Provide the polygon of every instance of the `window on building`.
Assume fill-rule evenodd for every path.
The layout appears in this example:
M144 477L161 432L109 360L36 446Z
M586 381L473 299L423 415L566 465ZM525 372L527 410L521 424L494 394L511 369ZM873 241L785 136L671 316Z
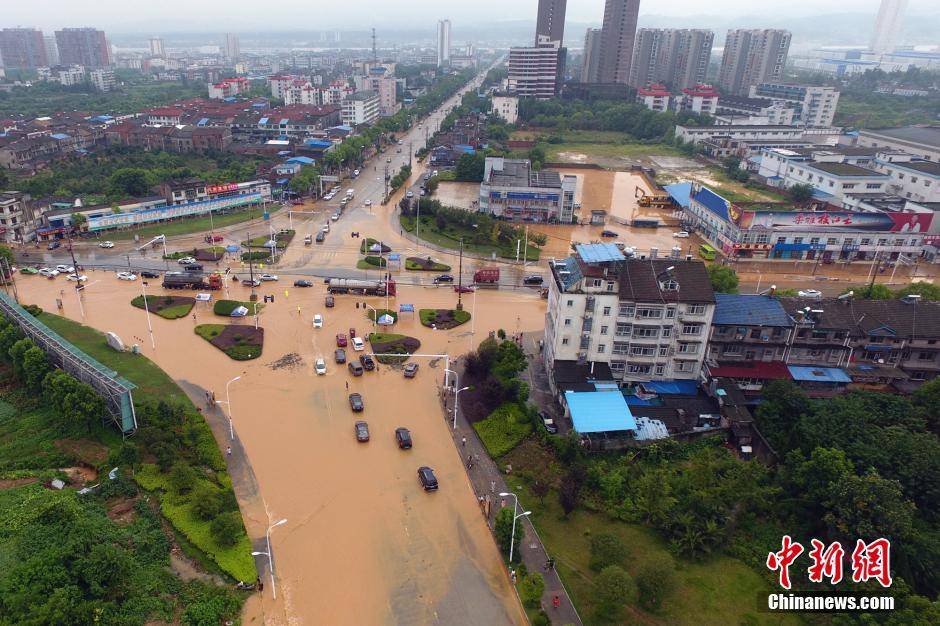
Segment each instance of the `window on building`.
M684 324L682 327L681 334L685 336L692 335L700 335L702 330L703 326L702 324Z
M616 336L629 336L632 332L632 325L625 323L617 323L615 331Z
M660 284L661 286L661 290L666 291L675 291L679 289L679 283L673 279L668 279Z
M649 374L651 370L651 366L647 364L629 364L627 368L628 373L633 374Z
M847 238L845 239L844 240L843 245L848 246L853 245L854 243L854 238Z
M634 317L635 308L633 305L621 304L619 307L618 315L622 317Z
M665 317L668 319L671 319L675 317L676 309L675 307L669 307L666 309L666 313Z
M568 307L572 307L574 303L574 300L572 299L568 299L566 304Z
M622 374L625 368L625 361L610 361L609 365L611 369L614 373Z
M571 318L565 318L564 321L564 326L569 327L571 326L571 322L572 322Z
M794 244L800 244L802 243L804 238L802 237L795 237L793 241ZM816 238L817 243L818 242L818 238Z
M787 239L784 235L783 237L778 237L776 243L779 244L785 244Z
M659 333L659 329L655 327L649 327L635 326L633 329L633 338L653 338L657 337Z
M759 244L765 244L769 243L769 235L767 234L759 234L756 239L756 243Z
M679 372L690 372L694 371L695 364L694 362L680 361L674 361L674 371Z
M873 189L878 189L882 187L881 183L870 183L866 184L866 189L872 190Z
M705 313L706 307L705 305L698 304L696 305L687 305L687 312L691 315L702 315Z
M739 344L730 344L724 346L723 353L725 355L731 356L740 355L742 352L742 346Z
M663 376L664 374L665 366L663 365L656 365L655 368L655 375L659 376Z
M917 239L911 239L910 242L910 246L917 246L919 240Z
M611 307L607 306L603 308L602 315L605 316L609 316L611 313Z
M699 344L690 343L692 344L681 343L678 348L678 352L684 354L694 354L698 353L699 348Z
M864 245L866 246L871 244L871 239L869 238L862 238L860 242L860 245Z
M827 245L837 245L837 239L835 238L828 238L827 241Z
M606 344L599 344L597 347L597 354L601 354L605 353L606 348Z
M636 317L642 319L660 319L663 315L663 310L654 308L645 308L641 307L636 309Z
M897 246L903 246L904 244L904 240L902 239L895 239L894 241L894 245Z
M562 338L562 345L569 345L569 338L565 337L567 338Z
M889 241L885 238L880 238L882 239L878 239L878 244L876 245L883 246L887 245L887 241Z
M667 338L671 337L672 329L672 327L663 327L661 336L664 338Z
M646 357L651 356L655 356L656 351L656 347L652 346L632 346L630 349L630 356L641 356Z
M615 354L626 354L629 348L629 344L626 342L618 342L613 342L612 351Z
M660 346L658 352L659 352L659 356L668 356L668 346Z
M600 334L603 335L607 335L609 327L605 325L604 325L600 327Z
M614 292L615 290L615 283L612 281L608 281L606 285L606 291L610 293Z

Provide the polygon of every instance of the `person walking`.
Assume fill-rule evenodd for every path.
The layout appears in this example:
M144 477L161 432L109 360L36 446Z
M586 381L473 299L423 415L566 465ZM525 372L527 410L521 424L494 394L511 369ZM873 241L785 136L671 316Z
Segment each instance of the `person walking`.
M552 604L555 609L558 609L560 606L560 596L556 594L557 595L554 595L552 600Z
M461 442L462 447L465 447L466 445L466 436L462 437ZM469 456L468 459L469 461Z
M227 455L230 456L232 455L232 450L231 446L228 446L226 452L227 450Z
M495 494L496 481L491 481L490 486L491 490L491 494Z

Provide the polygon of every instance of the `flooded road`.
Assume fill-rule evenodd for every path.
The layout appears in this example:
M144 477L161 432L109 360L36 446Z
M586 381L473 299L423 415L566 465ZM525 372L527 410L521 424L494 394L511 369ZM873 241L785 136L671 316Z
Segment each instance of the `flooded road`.
M272 601L267 584L262 600L249 602L245 623L259 623L262 608L265 624L519 624L525 621L448 431L451 425L443 414L439 396L445 360L415 358L421 367L416 379L405 380L399 370L383 366L356 379L333 361L336 332L366 334L372 327L356 301L383 308L385 299L336 296L336 308L324 308L325 285L320 280L308 289L293 288L289 281L265 284L257 292L276 297L259 315L266 341L261 359L236 363L192 332L197 323L232 321L213 315L207 304L199 303L193 316L171 322L151 315L156 349L150 348L145 312L130 306L129 301L140 293L141 283L119 281L112 272L90 272L80 309L72 284L31 275L17 278L20 299L56 313L56 298L64 300L62 314L103 331L114 331L128 344L139 343L142 351L178 381L211 389L223 400L226 380L241 376L230 388L235 431L256 475L263 507L242 503L250 536L262 538L269 523L286 517L288 523L273 530L272 542L277 574L277 601ZM394 331L419 338L422 353L458 356L496 329L531 332L543 329L545 304L533 291L493 290L464 295L465 309L476 311L473 338L470 323L447 332L422 327L416 315L403 314ZM453 308L457 296L450 287L405 287L389 304L412 303L418 308ZM442 486L437 493L424 493L415 474L420 465L433 467ZM413 450L398 450L393 435L397 426L409 427L414 437ZM371 442L357 444L352 427L357 418L369 421ZM366 407L362 414L351 413L347 397L349 392L361 392ZM302 359L291 366L275 368L271 364L294 352ZM321 356L329 364L326 376L315 376L312 365ZM248 300L248 288L237 284L229 288L231 297ZM358 242L349 238L335 258L345 258ZM310 321L315 312L324 316L324 328L314 329ZM157 280L151 280L148 293L162 293ZM266 560L259 560L259 571L267 573ZM235 323L252 324L250 317Z

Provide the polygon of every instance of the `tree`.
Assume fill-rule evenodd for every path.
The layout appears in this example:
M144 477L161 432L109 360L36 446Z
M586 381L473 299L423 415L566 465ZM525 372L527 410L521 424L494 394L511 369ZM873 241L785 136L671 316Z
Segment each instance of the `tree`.
M24 381L27 387L35 391L40 391L43 379L49 371L50 367L46 353L40 347L34 346L23 352L23 365Z
M108 185L109 193L116 197L140 197L148 194L151 186L148 180L147 170L136 168L126 167L115 170L110 176L108 180Z
M581 483L568 472L561 480L559 491L559 502L566 517L580 505L580 495Z
M188 464L182 461L177 461L172 467L168 477L169 486L175 493L180 494L187 493L193 489L197 480L197 475L195 470Z
M235 511L219 514L210 524L210 531L213 537L218 544L225 547L232 547L243 533L243 525L240 513Z
M110 543L95 543L78 565L81 576L93 597L99 598L112 597L121 595L123 589L129 584L128 575L134 564L132 559L125 549Z
M803 183L790 186L787 190L787 194L790 200L795 203L805 203L812 199L815 189L811 184Z
M537 170L541 169L547 157L545 149L541 145L537 144L529 150L528 155L533 170Z
M5 261L5 263L11 267L15 265L15 259L14 254L12 250L9 246L5 245L0 245L0 261Z
M71 214L70 219L71 226L76 229L82 229L83 226L87 224L87 217L82 213L76 212Z
M590 554L589 567L594 571L599 572L609 566L614 565L621 565L625 559L626 553L625 547L618 536L608 533L599 533L592 536L590 542Z
M787 456L786 463L783 468L784 480L788 485L793 496L804 502L813 519L820 519L823 513L823 503L829 496L834 486L855 475L854 468L842 449L817 447L813 451L809 459L805 459L799 450L794 450Z
M194 488L191 499L192 501L192 512L200 519L207 520L211 520L221 512L222 508L222 503L219 490L207 482L203 482Z
M455 169L455 180L463 182L481 182L483 178L485 166L485 155L481 152L476 152L462 154L457 161Z
M545 479L535 479L530 486L531 493L539 499L540 504L544 504L544 497L550 492L550 485Z
M707 272L713 288L716 293L737 293L739 278L733 268L714 264L707 267Z
M862 299L883 300L893 299L894 295L890 289L885 285L876 283L844 290L843 293L850 291L854 291L854 296Z
M826 503L827 512L823 518L833 534L837 537L853 541L859 538L870 540L881 537L887 538L894 542L903 542L911 536L915 505L905 498L898 482L881 478L875 471L869 471L863 476L851 476L833 485Z
M936 378L923 384L914 391L912 395L912 400L917 414L925 420L931 430L936 434L940 434L940 378Z
M525 575L519 583L518 588L520 597L524 605L529 608L539 608L541 602L541 598L544 592L545 584L543 576L540 573L534 572Z
M633 582L629 575L619 566L611 565L600 572L594 579L594 594L598 619L609 621L618 621L623 612L627 600L633 589Z
M674 561L670 556L659 558L648 561L642 566L636 577L636 583L638 594L638 602L647 611L658 611L662 606L663 602L675 589L677 585L677 579Z
M775 448L777 452L783 454L800 444L796 438L795 426L802 415L811 410L810 400L794 382L787 380L778 380L765 385L762 391L762 401L755 413L756 422L761 432Z
M507 555L510 549L513 532L513 522L514 512L512 508L504 507L498 511L494 525L494 534L498 545ZM517 520L515 526L515 535L513 559L516 563L521 559L519 547L524 537L524 529L522 524Z

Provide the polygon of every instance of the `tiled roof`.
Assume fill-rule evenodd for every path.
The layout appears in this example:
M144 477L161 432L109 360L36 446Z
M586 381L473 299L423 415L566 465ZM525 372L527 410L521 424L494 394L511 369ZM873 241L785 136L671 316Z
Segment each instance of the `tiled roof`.
M940 338L940 303L922 302L915 304L908 304L898 300L870 300L858 299L848 300L826 299L818 301L810 301L804 298L779 297L781 304L791 317L799 310L811 305L812 309L824 311L818 317L817 328L848 330L854 335L870 335L874 331L879 330L899 338L919 337Z
M624 269L621 273L619 296L620 300L643 302L670 302L715 303L715 295L704 264L697 261L685 261L672 259L662 260L644 260L632 259L624 262ZM662 290L660 284L671 276L679 285L679 290ZM667 273L669 267L674 268Z
M789 327L793 326L792 321L784 308L778 300L772 296L735 294L715 294L716 308L712 324L719 325L764 326Z

